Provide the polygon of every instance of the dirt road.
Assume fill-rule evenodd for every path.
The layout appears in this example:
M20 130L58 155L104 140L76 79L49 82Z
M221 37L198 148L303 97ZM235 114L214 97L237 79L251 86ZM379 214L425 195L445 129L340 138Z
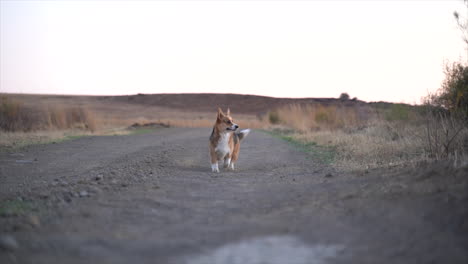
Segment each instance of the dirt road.
M211 173L207 145L210 129L157 129L152 133L126 136L86 137L55 144L32 146L20 151L0 153L0 198L3 208L0 212L0 263L134 263L229 264L390 263L468 263L468 168L454 169L441 165L402 170L379 170L361 174L339 173L288 143L256 130L244 140L236 172Z

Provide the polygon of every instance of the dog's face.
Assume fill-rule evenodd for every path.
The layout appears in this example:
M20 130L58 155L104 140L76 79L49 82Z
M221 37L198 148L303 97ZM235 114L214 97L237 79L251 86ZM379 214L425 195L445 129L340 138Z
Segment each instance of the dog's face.
M220 131L234 131L239 127L238 125L234 123L232 118L230 115L230 110L228 107L226 114L224 114L220 108L218 108L218 112L217 119L216 123Z

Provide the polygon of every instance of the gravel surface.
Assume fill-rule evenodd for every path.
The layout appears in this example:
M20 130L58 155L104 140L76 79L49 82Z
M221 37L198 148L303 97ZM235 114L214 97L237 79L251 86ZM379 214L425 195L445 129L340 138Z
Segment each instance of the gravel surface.
M371 170L364 173L338 172L282 140L254 130L243 142L236 171L222 171L218 174L211 173L208 155L208 139L211 129L160 128L151 133L125 136L85 137L55 144L29 146L17 152L0 152L0 263L120 263L242 264L376 263L468 263L468 167L454 169L445 164L423 165L416 168Z

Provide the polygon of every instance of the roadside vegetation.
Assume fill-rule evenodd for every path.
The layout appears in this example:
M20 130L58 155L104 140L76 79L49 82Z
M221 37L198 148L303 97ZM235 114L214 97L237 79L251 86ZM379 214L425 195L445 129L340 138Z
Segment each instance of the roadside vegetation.
M81 107L51 106L37 106L33 107L23 105L21 102L13 100L5 96L0 99L0 127L3 131L12 132L25 132L41 130L55 130L72 129L77 128L91 131L95 131L97 127L96 121L93 114Z
M55 106L38 104L34 106L26 105L19 101L10 98L3 95L0 99L0 146L10 148L15 148L37 143L46 143L58 141L86 134L91 134L97 130L98 126L94 114L84 108L75 106Z
M426 97L423 104L414 106L404 104L372 103L365 109L356 104L324 106L320 105L288 105L269 112L268 119L272 125L271 129L277 134L288 137L304 145L312 143L335 150L334 160L333 164L340 169L362 170L380 167L410 166L423 162L429 162L439 160L451 160L455 166L463 166L468 164L468 67L460 63L455 63L446 68L446 77L439 91ZM343 102L350 99L342 94L338 99Z

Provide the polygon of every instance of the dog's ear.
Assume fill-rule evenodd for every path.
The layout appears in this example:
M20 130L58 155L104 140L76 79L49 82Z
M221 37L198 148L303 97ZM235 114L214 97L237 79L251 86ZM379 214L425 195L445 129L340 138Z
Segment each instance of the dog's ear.
M218 112L217 117L218 119L222 119L222 118L224 115L221 109L221 108L218 107Z
M230 108L228 108L226 114L227 115L229 116L230 114Z

